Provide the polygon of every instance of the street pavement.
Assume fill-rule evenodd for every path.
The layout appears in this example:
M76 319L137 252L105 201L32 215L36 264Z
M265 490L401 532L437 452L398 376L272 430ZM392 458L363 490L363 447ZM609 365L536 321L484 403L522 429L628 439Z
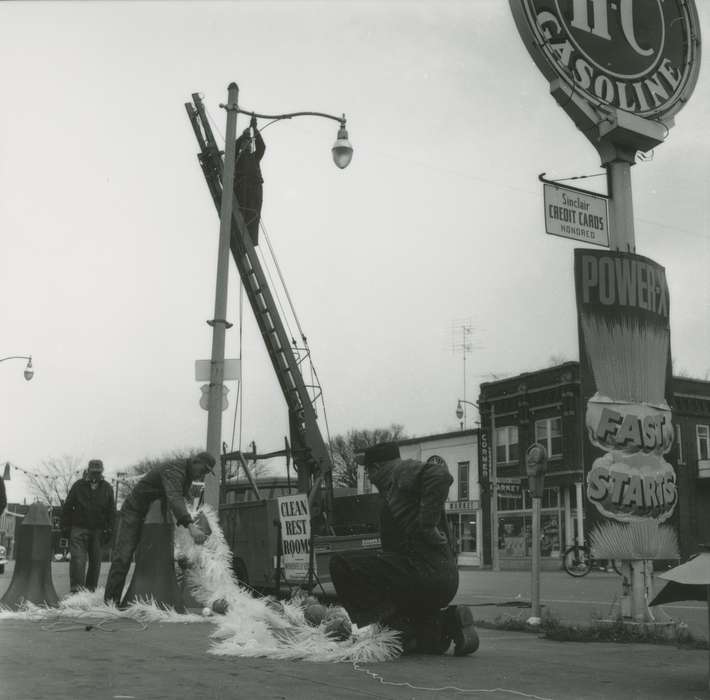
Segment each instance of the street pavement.
M677 648L669 645L553 642L531 633L479 628L481 646L477 653L469 657L437 656L411 656L380 664L328 664L210 656L211 623L156 623L145 626L127 620L95 625L87 631L85 621L52 623L0 620L0 698L16 700L98 700L211 698L330 699L380 698L384 699L484 697L499 700L673 699L708 700L708 651ZM595 572L583 579L573 579L560 572L543 572L541 584L542 605L562 621L589 622L593 611L607 610L618 584L615 575ZM466 571L462 573L457 601L471 605L477 619L491 621L502 615L529 616L530 608L520 607L530 595L529 572ZM68 592L68 564L56 563L52 565L55 588L60 597ZM683 612L707 622L706 607L690 603ZM13 568L9 567L0 579L0 595L10 583ZM103 565L100 586L104 583L107 565Z

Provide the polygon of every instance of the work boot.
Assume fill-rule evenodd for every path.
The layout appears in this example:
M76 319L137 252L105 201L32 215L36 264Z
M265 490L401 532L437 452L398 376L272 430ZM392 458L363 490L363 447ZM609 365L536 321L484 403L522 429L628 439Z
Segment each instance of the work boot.
M479 638L474 626L473 616L469 607L462 605L457 606L449 606L443 611L444 629L444 634L450 637L454 643L454 656L462 656L475 653L479 646Z

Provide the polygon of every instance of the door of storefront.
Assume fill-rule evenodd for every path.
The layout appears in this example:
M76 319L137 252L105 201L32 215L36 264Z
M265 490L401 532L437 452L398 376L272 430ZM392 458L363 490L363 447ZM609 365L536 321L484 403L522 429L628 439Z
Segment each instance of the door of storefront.
M447 523L456 546L457 558L459 566L480 566L480 546L479 542L480 532L478 525L480 514L477 501L458 501L447 503Z

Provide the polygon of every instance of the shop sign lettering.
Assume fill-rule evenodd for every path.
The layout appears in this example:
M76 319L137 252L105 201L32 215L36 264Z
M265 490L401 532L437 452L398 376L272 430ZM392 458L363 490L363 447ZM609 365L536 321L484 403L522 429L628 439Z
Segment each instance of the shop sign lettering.
M573 92L594 107L613 107L650 119L664 119L678 111L689 97L696 83L699 67L700 40L698 16L692 0L534 0L509 0L519 32L537 65L550 81L561 80L572 88Z
M480 476L480 481L483 483L487 483L489 479L490 465L490 454L487 430L481 429L479 436L479 454Z
M605 197L592 195L546 183L543 188L546 233L596 245L608 247L609 243L607 202Z
M676 476L671 466L658 456L639 453L633 456L624 455L623 460L615 461L613 456L609 454L595 460L587 479L587 496L598 508L604 514L617 520L624 521L636 520L640 518L651 518L661 522L670 517L677 502L677 487Z
M581 257L581 304L586 307L616 307L634 309L640 312L648 312L666 320L669 315L669 293L664 268L641 257L601 256L588 254Z
M286 581L302 581L307 574L310 560L310 544L311 538L310 517L307 496L306 494L297 494L278 498L279 521L281 526L282 564L283 575Z

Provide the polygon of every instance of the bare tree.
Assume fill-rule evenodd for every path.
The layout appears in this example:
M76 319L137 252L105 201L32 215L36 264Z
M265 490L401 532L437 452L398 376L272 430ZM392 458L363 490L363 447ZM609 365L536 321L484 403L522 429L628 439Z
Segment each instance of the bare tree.
M40 469L36 472L25 471L30 487L31 493L41 500L49 505L55 505L62 506L72 485L82 474L81 458L70 455L64 455L58 458L51 458L42 462Z
M389 427L348 431L345 435L338 435L331 439L330 444L334 465L333 479L336 486L357 487L357 470L356 455L367 447L384 442L395 441L406 438L403 426L398 424L391 424Z

